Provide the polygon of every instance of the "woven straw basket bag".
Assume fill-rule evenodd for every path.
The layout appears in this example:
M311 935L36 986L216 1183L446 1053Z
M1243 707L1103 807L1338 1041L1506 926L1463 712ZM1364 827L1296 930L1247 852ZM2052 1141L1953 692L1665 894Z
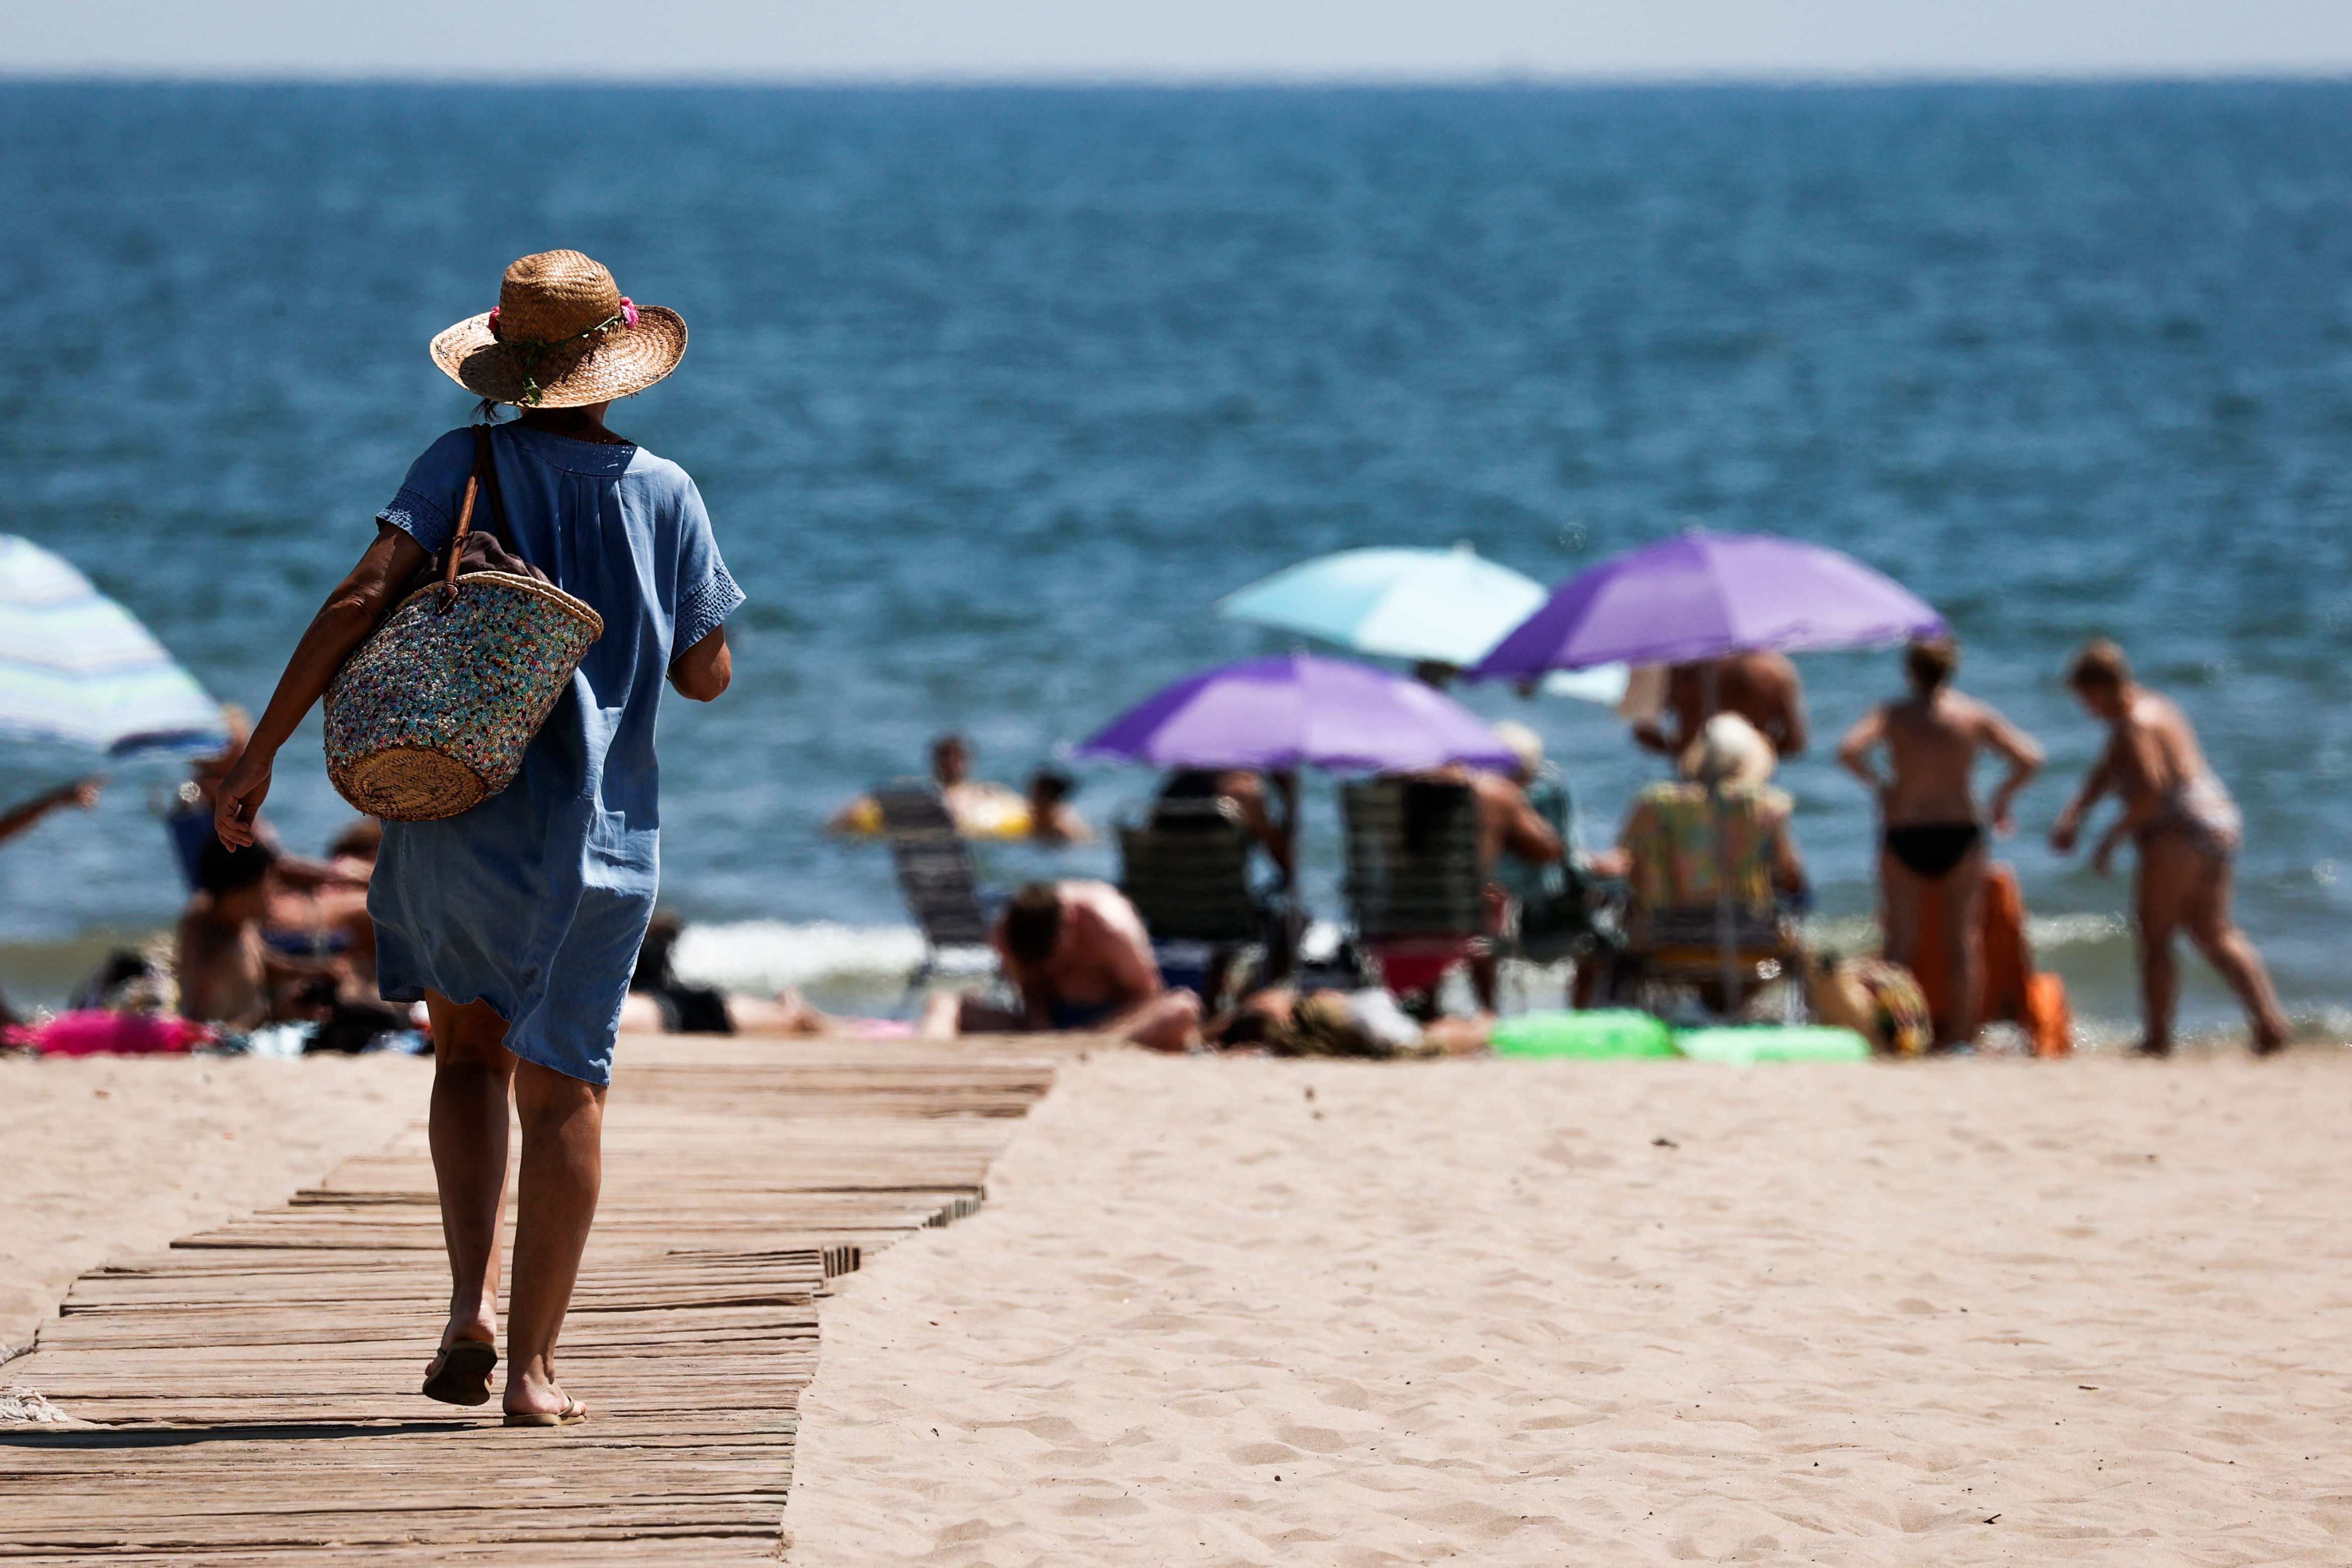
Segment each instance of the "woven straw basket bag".
M593 609L532 574L533 570L470 530L478 490L490 489L494 531L503 534L487 427L478 427L476 461L439 580L411 591L336 674L325 699L325 747L330 778L342 796L361 812L393 821L431 821L459 815L511 783L528 746L566 688L580 661L604 629ZM476 561L521 570L462 570L470 552Z

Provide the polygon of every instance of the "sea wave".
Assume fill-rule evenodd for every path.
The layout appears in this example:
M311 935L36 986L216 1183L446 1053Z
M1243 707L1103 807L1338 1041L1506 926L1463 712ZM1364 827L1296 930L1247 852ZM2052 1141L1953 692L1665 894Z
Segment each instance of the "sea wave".
M2113 914L2072 913L2049 915L2029 915L2025 927L2029 943L2036 952L2098 946L2127 940L2130 928L2122 915ZM1815 918L1806 922L1806 937L1811 947L1848 956L1878 951L1882 941L1880 925L1874 915L1853 915Z
M862 926L833 922L789 923L774 919L689 925L681 936L673 961L682 980L741 994L771 994L783 988L831 982L903 978L919 966L925 952L921 933L910 925Z

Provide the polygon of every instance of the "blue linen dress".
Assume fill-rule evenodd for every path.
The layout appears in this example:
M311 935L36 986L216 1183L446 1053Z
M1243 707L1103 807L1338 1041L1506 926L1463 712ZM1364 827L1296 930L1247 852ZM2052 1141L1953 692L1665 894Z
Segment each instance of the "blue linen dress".
M376 927L382 995L415 1002L429 988L455 1002L485 1001L508 1022L507 1047L520 1057L593 1084L608 1083L618 1018L655 901L658 873L658 769L655 753L656 716L670 661L719 625L744 599L720 559L700 496L683 469L636 446L600 444L509 423L495 429L492 450L512 548L603 617L605 627L531 744L510 787L459 816L436 821L387 823L367 903ZM379 520L404 529L430 553L452 535L475 449L470 429L449 432L419 456ZM478 502L473 527L489 528L487 500Z

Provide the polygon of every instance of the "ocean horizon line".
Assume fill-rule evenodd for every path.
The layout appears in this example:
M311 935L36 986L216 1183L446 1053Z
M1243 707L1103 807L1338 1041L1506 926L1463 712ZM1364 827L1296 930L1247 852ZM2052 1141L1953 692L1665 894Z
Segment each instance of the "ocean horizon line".
M636 71L369 70L175 70L18 68L0 62L0 87L319 88L396 87L456 89L494 85L525 89L580 88L763 91L910 90L1161 91L1168 92L1527 90L1532 92L1604 92L1631 89L1860 90L1920 88L2089 89L2326 86L2352 83L2352 59L2317 64L2282 64L2201 70L2083 67L2028 71L1900 67L1768 70L1735 67L1715 71L1642 68L1562 72L1502 68L1488 71L1315 71L1209 72L1129 70L814 70L803 72Z

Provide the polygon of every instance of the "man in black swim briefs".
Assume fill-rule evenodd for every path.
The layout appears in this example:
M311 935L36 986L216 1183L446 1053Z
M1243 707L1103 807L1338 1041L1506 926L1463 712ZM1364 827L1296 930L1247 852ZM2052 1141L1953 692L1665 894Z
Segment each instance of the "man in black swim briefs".
M1848 732L1839 748L1839 761L1870 788L1879 803L1883 831L1880 863L1885 957L1915 969L1922 915L1930 897L1939 902L1953 995L1948 1015L1935 1020L1939 1047L1972 1040L1977 1030L1983 964L1979 926L1988 849L1970 780L1978 754L1988 747L2009 759L2011 770L1991 799L1990 826L1997 834L2011 831L2011 803L2042 765L2042 748L1996 710L1951 688L1959 658L1958 644L1949 638L1910 644L1904 654L1911 695L1874 709ZM1882 744L1887 752L1892 777L1880 776L1872 756Z

